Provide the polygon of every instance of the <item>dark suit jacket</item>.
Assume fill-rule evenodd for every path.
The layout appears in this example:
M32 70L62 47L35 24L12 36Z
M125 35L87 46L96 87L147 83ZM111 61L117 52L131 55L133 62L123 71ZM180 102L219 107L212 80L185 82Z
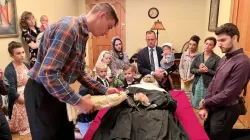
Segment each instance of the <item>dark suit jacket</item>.
M138 69L139 73L143 76L151 73L150 61L148 47L146 47L144 48L138 52L137 56L138 60ZM157 54L158 60L158 64L160 68L160 62L162 58L162 49L160 47L156 47Z
M205 63L204 61L204 53L199 53L194 59L194 60L191 65L190 72L195 75L194 77L192 91L194 95L195 89L195 87L201 75L203 79L203 84L205 88L208 88L209 85L212 80L212 79L215 74L218 64L220 60L220 58L217 54L213 53L212 56L207 59ZM202 63L204 63L208 69L208 72L206 73L200 73L199 70L199 65Z
M135 84L139 84L141 79L139 78L134 78L134 80L131 84L131 85ZM124 89L128 87L129 86L126 79L125 78L123 82L124 86L123 87Z
M96 81L100 82L102 85L106 86L104 82L98 77L97 77ZM108 85L109 87L109 83L107 79L105 79Z

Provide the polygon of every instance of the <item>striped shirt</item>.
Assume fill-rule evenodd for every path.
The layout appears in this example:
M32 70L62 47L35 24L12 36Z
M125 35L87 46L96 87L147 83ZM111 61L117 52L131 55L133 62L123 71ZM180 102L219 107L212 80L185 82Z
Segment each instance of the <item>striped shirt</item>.
M69 84L73 83L77 80L83 85L92 89L97 92L101 93L105 93L108 89L102 85L94 80L90 77L88 77L84 70L85 69L86 43L88 39L88 29L86 17L83 15L78 17L66 17L51 25L45 31L40 43L37 59L35 64L28 74L30 77L39 83L42 83L49 93L60 100L66 102L70 104L75 105L80 101L81 95L77 94L72 88L70 88Z

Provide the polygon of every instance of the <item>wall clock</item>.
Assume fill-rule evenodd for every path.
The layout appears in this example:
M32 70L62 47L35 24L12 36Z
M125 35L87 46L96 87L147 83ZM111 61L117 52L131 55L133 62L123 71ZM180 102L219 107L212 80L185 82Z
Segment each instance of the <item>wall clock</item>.
M153 7L149 9L148 12L148 16L152 19L153 19L157 18L159 14L159 10L157 8Z

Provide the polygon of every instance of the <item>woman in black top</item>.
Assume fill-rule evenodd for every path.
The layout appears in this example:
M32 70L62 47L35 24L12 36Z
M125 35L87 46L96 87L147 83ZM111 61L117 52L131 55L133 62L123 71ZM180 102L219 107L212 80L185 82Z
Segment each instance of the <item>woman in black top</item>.
M24 13L23 11L20 21L20 27L22 31L22 37L24 41L28 44L29 48L30 57L29 60L30 64L30 68L32 68L36 60L37 56L37 55L39 44L36 40L37 37L39 33L41 33L40 29L37 26L34 16L31 12L25 11Z

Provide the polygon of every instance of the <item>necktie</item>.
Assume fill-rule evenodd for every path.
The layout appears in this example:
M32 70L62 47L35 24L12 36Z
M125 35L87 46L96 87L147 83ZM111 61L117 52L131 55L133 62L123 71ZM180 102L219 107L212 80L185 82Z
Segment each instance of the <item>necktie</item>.
M153 54L154 49L152 47L150 50L150 53L151 51L150 55L151 69L151 71L155 71L154 57Z
M109 85L107 81L108 80L104 80L104 85L107 87L109 87Z

